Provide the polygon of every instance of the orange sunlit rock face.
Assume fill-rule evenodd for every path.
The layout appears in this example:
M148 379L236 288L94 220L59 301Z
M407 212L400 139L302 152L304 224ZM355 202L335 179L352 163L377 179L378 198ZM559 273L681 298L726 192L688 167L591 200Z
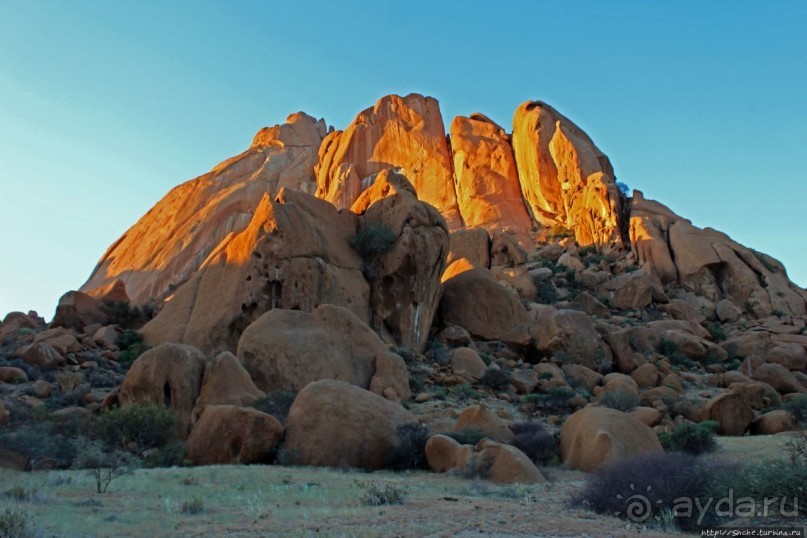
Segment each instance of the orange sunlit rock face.
M361 112L347 129L329 134L321 146L317 168L317 196L330 201L339 208L349 208L374 179L373 175L384 169L399 168L414 186L419 199L437 208L445 219L450 229L460 228L462 224L456 198L450 155L443 122L438 103L435 99L414 94L403 97L392 95L381 98L376 105Z
M546 225L560 224L573 232L578 243L584 245L621 242L624 219L622 215L622 197L616 185L612 167L608 159L582 130L551 107L539 101L529 101L522 104L515 112L513 123L513 146L522 192L534 220Z
M285 187L312 193L316 187L313 172L319 146L326 133L325 122L298 112L287 119L287 123L262 130L255 136L252 146L245 152L216 166L209 173L175 187L108 249L81 290L86 291L106 286L117 279L124 281L128 296L136 303L143 303L162 296L188 279L221 241L230 234L239 232L247 226L259 202L266 192L275 193Z
M522 197L515 160L509 137L505 131L486 116L477 113L468 117L458 116L451 122L450 135L459 208L466 227L483 227L491 233L498 230L509 231L526 243L533 226Z

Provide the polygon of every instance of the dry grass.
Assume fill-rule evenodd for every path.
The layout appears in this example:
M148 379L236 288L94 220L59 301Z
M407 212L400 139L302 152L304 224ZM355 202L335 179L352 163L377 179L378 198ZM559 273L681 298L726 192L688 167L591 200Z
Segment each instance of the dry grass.
M108 494L96 494L90 476L79 471L23 473L0 469L0 482L8 488L17 485L37 493L24 503L0 497L0 512L7 506L17 506L30 514L41 534L64 536L350 536L468 536L635 536L638 529L626 529L624 521L568 507L566 500L582 484L583 474L555 467L549 473L552 483L534 486L499 486L430 473L366 473L316 468L269 466L213 466L207 467L140 470L115 482ZM363 500L370 485L390 486L405 491L405 503L391 506L368 506ZM199 499L205 509L193 514L182 508ZM644 530L643 536L661 536Z

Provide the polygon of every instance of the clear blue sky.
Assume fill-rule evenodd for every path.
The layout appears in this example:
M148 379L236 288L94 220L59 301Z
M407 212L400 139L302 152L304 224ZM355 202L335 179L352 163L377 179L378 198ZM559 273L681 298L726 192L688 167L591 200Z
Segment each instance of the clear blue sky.
M0 311L35 309L49 319L60 294L83 284L104 250L173 186L244 150L259 127L280 122L291 112L304 110L340 128L383 94L417 92L438 97L447 125L454 115L481 111L510 129L513 110L526 99L546 100L579 124L611 158L619 178L703 226L718 228L742 243L782 259L796 283L807 285L807 233L803 219L807 195L807 2L681 1L677 2L525 1L400 2L138 1L134 2L1 0L0 9Z

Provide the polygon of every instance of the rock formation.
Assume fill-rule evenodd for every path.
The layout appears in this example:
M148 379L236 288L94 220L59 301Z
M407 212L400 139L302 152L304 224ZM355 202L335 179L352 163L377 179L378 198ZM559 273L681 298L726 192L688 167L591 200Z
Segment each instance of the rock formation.
M106 251L81 291L85 292L107 285L117 279L124 281L129 296L137 305L163 297L192 276L218 244L231 234L237 234L248 226L260 201L266 193L275 194L285 187L311 193L316 189L313 171L321 141L326 134L325 122L297 112L287 118L286 123L263 129L255 135L252 145L243 153L219 164L206 174L175 187Z
M399 169L412 182L420 199L438 209L451 229L459 228L462 224L456 198L450 152L438 103L435 99L414 94L403 97L392 95L381 98L376 105L361 112L345 130L332 132L323 141L316 170L317 178L317 195L331 202L338 208L349 208L359 196L373 181L373 175L384 169Z
M616 185L612 166L608 159L582 130L547 104L537 101L527 101L516 110L513 121L513 146L522 192L534 219L542 224L564 226L573 232L578 244L585 245L621 242L625 223L623 215L624 199Z

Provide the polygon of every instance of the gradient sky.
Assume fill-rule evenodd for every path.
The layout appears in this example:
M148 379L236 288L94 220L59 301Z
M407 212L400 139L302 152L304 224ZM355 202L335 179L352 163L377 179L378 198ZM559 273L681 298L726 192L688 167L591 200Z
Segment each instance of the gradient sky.
M1 0L0 5L0 312L35 309L50 319L60 294L83 284L105 249L173 186L244 150L259 127L282 122L288 114L302 109L341 129L384 94L418 92L439 98L446 126L455 115L481 111L510 130L514 109L528 98L546 100L586 130L613 162L618 178L702 226L718 228L742 243L782 259L795 282L807 286L807 235L804 220L807 186L807 1L748 2L734 1L623 2L579 1L312 2L139 0L135 2Z

